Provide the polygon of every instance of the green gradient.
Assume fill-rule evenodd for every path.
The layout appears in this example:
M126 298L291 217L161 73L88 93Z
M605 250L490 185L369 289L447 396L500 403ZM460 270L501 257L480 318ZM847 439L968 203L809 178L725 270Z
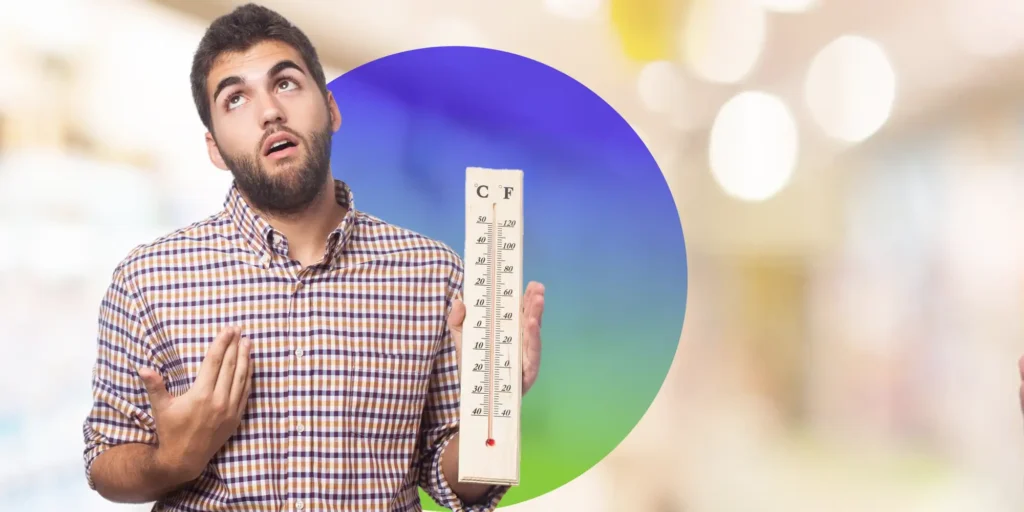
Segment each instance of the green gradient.
M592 336L586 338L586 343L572 343L567 345L574 347L585 345L602 348L580 353L555 346L554 342L545 344L541 375L534 387L523 399L521 431L521 485L512 488L503 499L501 506L519 503L552 491L583 474L599 462L626 438L651 405L650 389L660 389L670 361L657 354L637 353L625 360L616 348L624 346L643 347L634 335L632 343L609 337ZM424 491L420 490L425 510L442 511ZM545 332L545 339L574 339L556 331L551 333ZM545 373L546 368L552 368L559 374ZM609 378L595 379L594 375L605 375Z

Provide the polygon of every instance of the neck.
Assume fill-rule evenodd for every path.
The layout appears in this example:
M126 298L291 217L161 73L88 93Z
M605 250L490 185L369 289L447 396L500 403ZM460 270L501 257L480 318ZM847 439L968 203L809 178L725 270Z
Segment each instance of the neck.
M288 215L275 214L264 212L259 212L274 229L280 232L287 238L289 247L289 257L298 261L305 267L319 262L323 257L329 235L339 225L348 210L337 202L333 176L329 175L320 192L309 206L300 212Z

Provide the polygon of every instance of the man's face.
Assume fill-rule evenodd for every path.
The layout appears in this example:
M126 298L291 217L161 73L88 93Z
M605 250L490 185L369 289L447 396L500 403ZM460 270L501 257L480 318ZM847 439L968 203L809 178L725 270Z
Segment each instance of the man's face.
M223 54L214 64L207 79L207 88L211 103L211 119L215 136L207 135L210 157L217 166L231 171L240 190L258 210L273 214L293 214L305 209L328 184L331 134L340 127L340 116L332 96L325 100L298 52L290 46L276 41L268 41L256 45L244 52Z

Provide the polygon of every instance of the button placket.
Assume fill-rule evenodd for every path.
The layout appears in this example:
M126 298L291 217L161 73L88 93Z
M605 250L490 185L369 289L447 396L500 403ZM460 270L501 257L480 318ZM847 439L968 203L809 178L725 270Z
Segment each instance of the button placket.
M290 333L292 358L292 388L295 392L294 408L298 411L308 411L311 405L308 394L311 390L311 385L306 351L304 347L308 343L307 334L310 330L310 318L304 314L308 309L309 285L305 282L309 278L301 271L295 274L295 281L291 284L293 306L292 311L293 318ZM304 415L294 415L292 422L292 446L294 451L308 454L313 452L312 445L313 441L307 432L312 426ZM301 473L310 473L316 470L303 456L295 459L299 466L295 469ZM310 483L297 481L293 485L293 489L299 497L311 490ZM294 505L296 510L301 510L310 505L298 498Z
M304 309L303 292L305 286L300 277L293 275L296 280L289 286L291 290L288 337L291 343L291 352L296 353L300 350L303 342L300 334L308 327L304 324L303 313ZM293 435L289 435L289 453L307 452L306 440L301 438L301 434L305 431L305 426L302 422L304 418L296 412L306 410L306 405L300 400L291 403L291 413L286 429ZM301 362L298 357L291 359L292 370L289 387L295 395L300 396L306 386L301 367ZM290 493L294 496L300 496L307 491L307 484L301 481L300 477L292 476L288 486ZM289 457L290 464L296 465L291 468L291 473L301 473L306 472L305 462L301 458ZM302 499L296 498L293 504L294 510L303 510L306 505Z

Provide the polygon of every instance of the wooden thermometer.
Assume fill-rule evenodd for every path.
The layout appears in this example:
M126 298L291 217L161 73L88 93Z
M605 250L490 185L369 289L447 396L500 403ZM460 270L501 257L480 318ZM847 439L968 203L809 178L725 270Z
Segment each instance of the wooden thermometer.
M466 229L464 301L466 308L461 359L461 412L459 463L459 481L496 485L518 485L520 464L520 423L522 369L523 221L523 171L469 167L466 176Z

